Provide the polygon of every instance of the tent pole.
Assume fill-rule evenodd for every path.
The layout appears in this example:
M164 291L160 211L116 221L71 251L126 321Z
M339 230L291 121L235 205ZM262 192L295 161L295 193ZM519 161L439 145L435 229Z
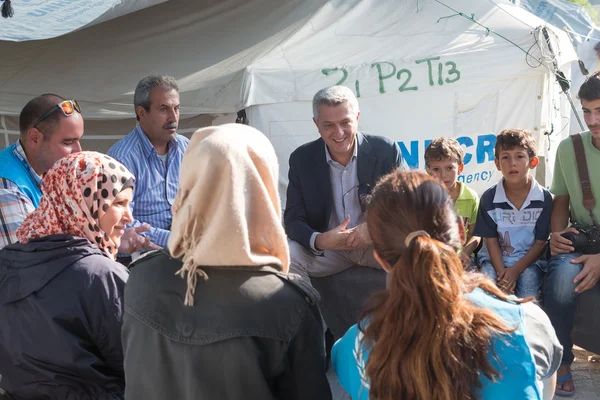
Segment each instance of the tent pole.
M9 136L8 131L6 126L5 117L6 116L2 115L0 117L0 123L4 131L5 143L5 148L9 146L10 144Z
M542 27L542 32L548 46L548 49L553 59L552 64L554 71L552 71L563 92L567 98L570 104L574 114L577 120L582 131L586 130L584 125L579 116L577 110L570 94L570 84L568 80L565 76L563 72L559 69L557 64L554 51L552 47L550 39L546 27Z

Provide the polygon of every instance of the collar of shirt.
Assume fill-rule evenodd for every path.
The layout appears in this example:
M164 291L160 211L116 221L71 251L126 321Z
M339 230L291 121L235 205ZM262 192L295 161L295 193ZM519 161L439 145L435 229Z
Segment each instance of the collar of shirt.
M526 208L532 201L544 201L544 193L542 188L537 182L534 177L532 179L532 183L528 194L522 206L521 205L521 210ZM504 182L504 178L501 178L496 187L496 190L493 202L496 203L500 203L505 202L512 206L511 207L515 208L513 204L509 200L506 195L503 184Z
M325 148L326 160L329 165L333 165L331 164L334 163L338 165L342 165L336 161L332 159L326 143L324 143ZM351 161L355 161L357 158L357 147L358 149L357 142L357 138L355 137L354 145L353 154L351 158Z
M142 129L140 125L137 125L135 129L139 140L142 146L142 149L146 158L148 158L153 154L159 157L159 155L156 149L152 144ZM171 153L178 145L177 137L169 142L167 154Z
M475 194L467 187L467 185L459 181L457 181L457 185L458 184L460 188L458 197L457 197L456 201L472 201L477 200L477 198Z
M39 187L41 187L42 181L42 176L38 175L32 167L28 160L25 152L21 144L19 138L15 144L13 151L15 155L26 167L31 176L33 177Z

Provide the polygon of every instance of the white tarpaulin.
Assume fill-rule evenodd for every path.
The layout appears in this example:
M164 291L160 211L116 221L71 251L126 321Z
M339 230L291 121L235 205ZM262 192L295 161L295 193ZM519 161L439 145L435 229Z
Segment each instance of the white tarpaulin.
M324 0L205 0L198 2L179 0L172 0L72 33L44 41L0 42L0 138L4 137L4 146L18 139L18 115L25 104L32 98L43 93L56 93L64 97L77 99L82 106L85 123L84 148L94 150L104 150L132 129L136 124L133 103L134 88L141 77L158 73L168 74L178 79L181 99L181 132L189 133L200 127L210 125L212 118L198 118L197 115L234 113L242 107L242 82L246 67L286 39L304 24L323 4Z
M575 100L581 85L588 76L600 69L598 53L595 48L600 42L600 31L584 7L566 0L520 0L517 4L555 26L566 31L572 39L579 59L585 68L581 68L578 62L573 62L571 69L571 95ZM571 112L570 133L579 132L583 129L578 122L583 122L583 112L578 106L576 110L579 121L575 113Z
M14 13L13 17L5 20L0 20L0 40L11 41L20 41L37 40L53 38L139 10L168 0L36 0L18 0L12 2Z
M492 164L494 135L506 127L528 128L536 134L542 155L560 139L565 108L553 78L540 59L545 56L544 64L552 65L538 28L545 22L507 1L438 0L239 0L190 2L182 0L173 0L57 38L39 42L0 43L0 54L8 55L0 64L0 130L10 142L16 140L19 111L30 98L41 93L53 92L80 100L86 122L86 138L92 129L95 140L105 137L111 144L135 125L132 98L136 82L150 73L165 73L176 77L180 85L182 124L188 131L207 123L199 114L228 114L247 108L250 124L262 130L274 143L280 159L282 194L287 180L287 160L292 149L318 135L313 123L310 101L317 90L336 83L347 85L359 95L361 110L360 128L398 140L409 164L422 167L423 150L428 140L444 135L458 137L467 152L465 181L480 191L499 177ZM558 66L565 67L576 57L565 33L548 26ZM105 144L99 146L83 141L86 148L106 148ZM555 127L551 142L543 135Z
M505 128L517 127L531 130L536 137L543 162L537 178L545 182L552 159L548 160L548 145L552 151L567 130L548 139L543 134L553 128L558 133L568 113L550 71L539 61L542 52L536 44L543 36L537 27L545 25L543 21L508 2L456 0L452 1L369 2L359 1L327 4L297 33L249 68L245 82L246 104L256 104L248 109L249 122L267 134L274 144L281 160L281 193L287 186L288 155L300 144L318 137L312 118L311 98L318 89L333 84L347 85L358 94L361 112L360 129L389 137L399 142L403 154L411 167L424 169L423 152L428 143L436 137L449 136L457 138L466 151L466 167L461 179L480 193L501 177L493 162L495 135ZM567 67L576 56L564 32L548 27L558 66ZM544 48L544 56L549 57L548 49Z

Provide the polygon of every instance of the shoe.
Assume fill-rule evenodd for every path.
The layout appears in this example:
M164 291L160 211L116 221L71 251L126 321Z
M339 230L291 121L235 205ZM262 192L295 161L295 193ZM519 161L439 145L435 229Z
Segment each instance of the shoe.
M555 394L560 396L569 397L573 396L575 394L575 390L574 381L573 384L573 390L571 391L566 391L562 389L562 388L566 382L573 378L572 372L568 372L567 374L560 376L557 375L557 384L560 384L561 389L556 388L558 389L555 390Z

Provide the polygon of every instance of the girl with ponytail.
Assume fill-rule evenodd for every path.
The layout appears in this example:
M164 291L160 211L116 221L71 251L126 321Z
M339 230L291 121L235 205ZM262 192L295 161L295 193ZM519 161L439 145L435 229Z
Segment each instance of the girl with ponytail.
M529 301L508 297L483 275L476 273L465 273L457 251L461 245L459 230L451 200L445 189L431 177L419 172L397 170L382 178L371 194L367 208L367 224L374 246L374 256L388 273L387 289L373 297L367 305L358 324L354 326L335 344L332 354L333 365L341 385L354 399L397 400L415 400L504 399L519 400L552 398L556 370L560 364L562 349L548 318L538 306Z

